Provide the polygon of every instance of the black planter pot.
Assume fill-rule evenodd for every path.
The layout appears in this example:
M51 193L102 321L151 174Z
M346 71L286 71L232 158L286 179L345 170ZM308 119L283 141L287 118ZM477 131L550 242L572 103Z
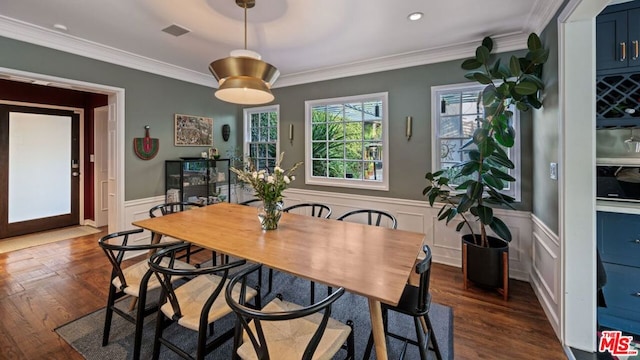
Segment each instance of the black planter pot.
M462 235L463 255L463 264L462 264L464 275L465 289L468 287L467 280L471 281L475 284L485 287L496 288L504 295L505 301L508 296L508 286L509 270L508 259L509 243L499 238L488 236L489 247L484 247L480 246L480 235L476 235L477 244L472 234Z

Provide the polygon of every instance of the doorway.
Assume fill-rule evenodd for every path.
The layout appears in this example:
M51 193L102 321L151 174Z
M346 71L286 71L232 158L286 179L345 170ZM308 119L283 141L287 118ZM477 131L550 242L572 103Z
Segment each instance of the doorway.
M0 238L20 235L79 224L79 195L80 187L79 160L80 122L79 115L71 111L10 105L0 105L0 158L0 188L4 194L0 203Z
M99 94L108 95L108 107L107 134L108 142L107 146L108 170L108 206L109 210L108 223L108 232L112 233L125 229L124 194L124 138L125 132L124 128L125 116L125 90L122 88L47 75L0 67L0 75L4 78L11 80L46 83L53 87L66 88ZM84 161L81 153L81 166Z

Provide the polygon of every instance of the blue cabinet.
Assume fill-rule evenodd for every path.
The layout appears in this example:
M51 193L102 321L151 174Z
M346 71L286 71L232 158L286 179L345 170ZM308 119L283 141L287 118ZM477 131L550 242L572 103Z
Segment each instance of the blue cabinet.
M598 323L603 326L636 334L640 334L640 215L605 212L597 212L597 244L607 277L607 282L603 289L605 300L608 307L598 309Z
M596 67L598 72L604 71L608 73L612 71L617 72L621 70L628 71L640 71L640 8L620 10L620 8L614 6L609 8L596 18Z
M640 127L640 0L609 6L596 18L596 68L597 72L596 81L596 128L601 129L605 128Z

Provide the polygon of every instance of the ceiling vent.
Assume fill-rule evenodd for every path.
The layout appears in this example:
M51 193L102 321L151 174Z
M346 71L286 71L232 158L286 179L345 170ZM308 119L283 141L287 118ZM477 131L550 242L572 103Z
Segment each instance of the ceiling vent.
M176 37L178 37L188 33L192 31L190 30L175 24L173 24L161 30L166 33L167 33Z

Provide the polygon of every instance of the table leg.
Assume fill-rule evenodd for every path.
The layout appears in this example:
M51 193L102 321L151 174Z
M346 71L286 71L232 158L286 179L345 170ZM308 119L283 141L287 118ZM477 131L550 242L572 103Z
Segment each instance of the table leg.
M387 351L382 316L381 305L380 301L369 299L369 307L371 320L372 330L376 354L376 358L379 360L387 360Z
M151 242L153 244L158 244L160 242L162 235L163 234L158 233L154 233Z

